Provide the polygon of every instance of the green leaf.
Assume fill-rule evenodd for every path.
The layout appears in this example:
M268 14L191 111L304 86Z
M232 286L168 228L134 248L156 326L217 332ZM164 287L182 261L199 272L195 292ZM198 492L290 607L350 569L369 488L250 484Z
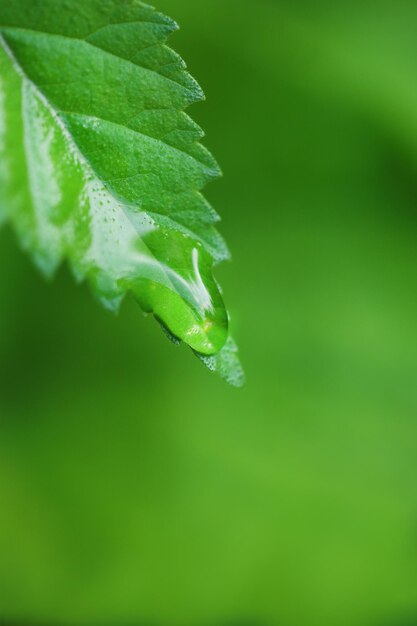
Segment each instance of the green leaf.
M177 28L175 22L136 0L13 0L0 4L0 220L12 223L21 243L46 275L52 275L65 259L79 280L87 279L102 302L115 311L128 291L132 293L144 311L153 314L174 337L186 343L198 354L210 358L208 364L228 379L240 381L241 371L237 360L233 360L234 371L225 371L223 354L230 354L228 316L222 296L212 273L214 265L228 257L227 247L215 227L219 217L201 194L202 187L221 173L212 155L199 143L204 133L183 110L203 97L201 89L185 69L184 61L165 44L168 35Z

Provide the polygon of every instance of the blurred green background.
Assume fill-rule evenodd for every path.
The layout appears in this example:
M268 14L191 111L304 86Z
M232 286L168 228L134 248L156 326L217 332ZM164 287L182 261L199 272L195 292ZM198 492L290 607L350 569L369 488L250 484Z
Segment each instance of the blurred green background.
M230 0L158 0L157 8L178 20L183 29L171 40L205 90L209 101L189 110L207 132L207 142L223 167L225 178L208 188L207 195L224 218L221 229L233 251L234 263L218 268L249 381L244 391L235 390L207 372L185 347L177 348L164 339L154 321L143 318L134 302L127 302L116 319L95 304L87 287L77 287L64 267L52 286L41 279L6 227L0 234L0 615L14 623L121 626L416 626L417 622L417 5L416 1Z

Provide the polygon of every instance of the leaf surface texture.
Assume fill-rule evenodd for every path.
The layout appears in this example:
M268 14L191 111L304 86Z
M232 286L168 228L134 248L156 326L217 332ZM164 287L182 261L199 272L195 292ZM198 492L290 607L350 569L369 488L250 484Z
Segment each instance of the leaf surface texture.
M145 312L153 313L171 335L188 344L208 365L233 382L242 379L237 357L233 357L234 369L226 371L218 364L231 363L230 355L236 352L228 328L228 316L219 287L213 276L213 265L229 257L227 248L215 225L219 218L200 190L221 173L215 160L200 141L204 133L183 110L204 97L199 86L187 72L181 58L166 45L166 39L177 27L175 23L150 7L134 0L16 0L0 5L0 219L11 222L21 242L44 273L51 276L65 259L79 280L88 279L98 297L109 309L117 309L127 292L131 292Z

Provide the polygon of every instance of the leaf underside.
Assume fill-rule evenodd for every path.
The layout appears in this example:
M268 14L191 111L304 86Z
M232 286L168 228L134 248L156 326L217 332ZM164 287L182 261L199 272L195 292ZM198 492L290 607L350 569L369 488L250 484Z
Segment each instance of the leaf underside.
M228 257L227 247L215 227L218 216L200 192L203 186L221 173L212 155L200 143L203 132L183 110L203 97L200 87L186 71L184 61L164 43L177 26L173 21L137 0L11 0L0 5L0 221L11 222L24 249L28 251L44 274L51 276L65 259L78 280L88 279L98 297L108 308L116 311L127 292L131 292L145 312L153 313L172 336L188 344L210 368L234 384L242 384L243 375L228 328L228 316L219 288L212 274L214 265Z

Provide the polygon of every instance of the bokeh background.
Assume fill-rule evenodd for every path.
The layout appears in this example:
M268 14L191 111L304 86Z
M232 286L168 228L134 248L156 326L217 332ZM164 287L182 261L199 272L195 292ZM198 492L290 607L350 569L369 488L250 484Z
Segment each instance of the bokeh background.
M233 252L233 263L218 268L249 381L245 389L236 391L209 373L186 348L170 345L152 320L144 318L133 301L126 302L117 318L102 310L85 287L77 287L64 267L52 286L41 279L7 227L0 232L0 616L14 624L129 626L411 626L417 625L417 2L403 0L158 0L158 8L178 20L183 28L171 41L205 89L209 102L192 107L191 114L207 131L207 143L220 162L226 176L206 193L223 217L222 230Z

